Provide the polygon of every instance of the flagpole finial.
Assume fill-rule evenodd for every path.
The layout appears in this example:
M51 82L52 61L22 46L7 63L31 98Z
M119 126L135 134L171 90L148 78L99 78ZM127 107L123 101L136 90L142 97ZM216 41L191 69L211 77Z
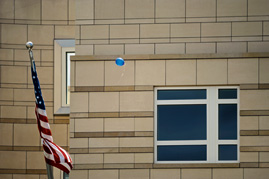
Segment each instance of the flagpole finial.
M29 40L26 44L26 48L29 50L31 50L33 47L33 43L30 41Z

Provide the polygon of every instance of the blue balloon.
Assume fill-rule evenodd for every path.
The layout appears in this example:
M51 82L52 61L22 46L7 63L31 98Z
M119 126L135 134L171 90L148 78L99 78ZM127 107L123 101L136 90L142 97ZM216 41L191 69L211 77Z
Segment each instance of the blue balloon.
M115 63L119 66L123 66L125 63L124 59L123 59L119 57L119 58L116 59Z

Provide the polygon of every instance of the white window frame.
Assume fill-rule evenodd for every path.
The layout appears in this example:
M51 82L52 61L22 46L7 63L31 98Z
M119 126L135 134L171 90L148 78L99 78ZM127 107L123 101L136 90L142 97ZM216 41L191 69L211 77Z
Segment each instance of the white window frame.
M73 39L66 39L62 40L54 40L54 114L68 114L70 113L70 109L69 105L66 104L66 97L67 93L66 88L66 65L67 67L66 60L66 52L75 52L75 40Z
M240 101L239 96L239 87L235 86L215 86L213 87L158 87L154 89L155 95L154 99L155 103L154 108L154 160L155 163L169 164L176 163L239 163L240 159L240 150L239 146L240 142L240 137L239 133L240 125L240 120L239 108L240 110L239 101ZM157 105L170 105L173 104L207 104L207 140L188 140L182 141L157 141L157 135L158 131L157 130ZM157 161L157 146L166 145L207 145L207 161ZM219 104L237 104L237 140L218 140L218 108ZM175 100L157 100L157 92L160 90L191 90L193 89L206 89L207 93L207 98L205 99ZM237 145L237 160L229 161L230 160L222 161L218 161L218 146L222 144L226 144ZM237 99L218 99L218 93L219 89L237 89Z

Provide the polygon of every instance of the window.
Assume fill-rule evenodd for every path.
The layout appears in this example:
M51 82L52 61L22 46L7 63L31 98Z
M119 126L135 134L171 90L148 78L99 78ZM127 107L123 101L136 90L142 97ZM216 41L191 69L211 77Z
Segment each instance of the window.
M69 114L70 112L69 108L70 100L70 56L75 55L74 50L75 52L75 40L55 40L54 43L54 96L54 113L57 114Z
M156 88L155 93L155 163L235 163L239 162L239 87L196 87L194 88Z

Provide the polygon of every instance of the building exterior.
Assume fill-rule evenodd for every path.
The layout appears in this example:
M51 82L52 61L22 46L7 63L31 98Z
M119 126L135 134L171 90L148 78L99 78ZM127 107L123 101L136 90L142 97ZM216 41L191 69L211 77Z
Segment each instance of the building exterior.
M28 55L24 45L29 39L34 42L34 55L55 142L70 152L74 166L69 178L156 179L164 178L187 179L199 179L203 178L218 179L226 178L233 179L268 178L269 174L269 56L268 49L269 21L268 2L264 0L95 0L40 0L16 1L0 0L1 38L0 60L1 64L0 113L0 178L46 178L46 170L35 121L33 88L29 77L30 67ZM68 104L66 81L67 77L65 59L66 52L72 52L75 48L76 55L71 57L70 84L70 108ZM116 57L122 57L125 61L125 66L116 66L115 61ZM55 169L55 177L60 178L62 174Z

